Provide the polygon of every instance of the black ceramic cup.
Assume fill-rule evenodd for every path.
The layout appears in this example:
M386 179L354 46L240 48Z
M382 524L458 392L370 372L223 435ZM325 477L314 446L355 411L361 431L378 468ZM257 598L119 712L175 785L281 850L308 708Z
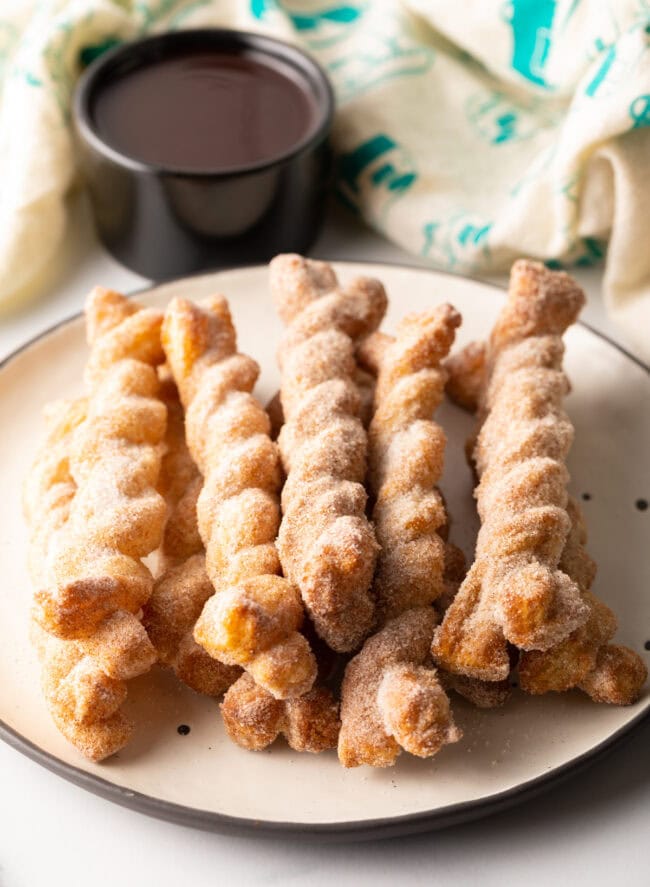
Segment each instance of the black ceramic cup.
M168 33L123 45L103 55L82 74L74 97L74 116L83 175L87 184L99 238L122 264L151 279L161 280L213 267L267 261L280 251L307 252L321 225L332 160L328 142L334 107L333 91L324 72L313 60L292 45L259 35L222 28ZM248 57L285 71L308 97L313 113L305 132L293 144L274 156L258 158L253 162L205 165L199 168L142 159L116 145L98 126L97 110L103 91L142 68L193 52Z

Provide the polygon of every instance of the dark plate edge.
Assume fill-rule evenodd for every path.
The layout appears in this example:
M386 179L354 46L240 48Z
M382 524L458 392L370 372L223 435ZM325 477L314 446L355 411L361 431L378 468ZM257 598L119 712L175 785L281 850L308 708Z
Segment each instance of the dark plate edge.
M650 709L646 709L602 742L567 763L533 779L479 801L461 802L434 812L427 811L395 817L339 823L301 823L264 821L226 815L184 806L133 791L66 763L40 748L0 720L0 739L27 757L73 784L122 806L159 819L208 831L245 836L295 835L311 841L355 841L395 837L441 829L505 810L525 799L532 798L576 775L603 758L617 746L626 741L646 722L650 723ZM40 332L15 349L0 361L0 371L14 359L42 339L80 317L82 312L78 311ZM327 260L340 265L351 264L382 265L429 273L441 274L456 278L460 276L447 271L396 262L338 260L328 256ZM606 342L650 375L650 366L600 331L581 321L579 325ZM182 280L223 272L262 267L258 262L226 268L220 268L186 276ZM476 277L464 276L468 280L503 292L505 287ZM173 281L161 281L134 291L130 295L141 294Z
M207 831L239 836L298 836L312 842L359 841L397 837L437 830L468 822L509 809L522 801L531 799L577 775L604 758L618 746L628 741L639 728L650 721L650 710L645 710L605 740L566 764L540 776L482 800L462 802L434 811L425 811L396 817L333 823L299 823L249 819L188 807L132 791L60 760L19 734L0 720L0 739L16 750L55 774L86 790L121 806L158 819Z

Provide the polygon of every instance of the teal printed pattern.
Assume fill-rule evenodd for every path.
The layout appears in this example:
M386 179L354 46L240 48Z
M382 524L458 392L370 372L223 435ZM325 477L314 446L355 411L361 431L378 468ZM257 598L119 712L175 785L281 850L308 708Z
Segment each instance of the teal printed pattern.
M624 88L627 82L648 50L646 35L650 20L650 8L646 7L645 11L640 13L638 17L628 29L622 32L616 24L614 38L607 41L600 36L594 41L595 59L598 63L584 90L584 95L588 98L606 98L615 94L619 89Z
M80 52L79 56L79 60L81 67L86 67L106 52L117 46L122 42L119 38L113 37L109 37L100 43L84 47Z
M320 60L332 80L339 102L345 102L394 79L424 75L434 62L434 52L429 47L413 41L404 34L403 22L395 11L381 6L382 0L364 0L354 3L334 2L330 4L291 3L274 0L249 0L249 10L254 19L261 21L269 20L271 12L283 14L294 28L296 35L310 51L324 53ZM363 50L353 37L363 31Z
M551 44L551 31L557 4L556 0L507 0L503 12L505 21L511 26L513 43L511 64L513 69L529 81L541 87L551 88L544 75L545 67L548 61Z
M264 20L270 10L277 10L278 6L275 0L250 0L250 11L252 16L259 21Z
M307 3L304 10L292 8L275 0L250 0L251 15L259 21L263 21L271 11L284 13L294 28L298 37L312 50L321 50L334 46L348 37L350 27L359 23L371 0L355 3L336 3L315 9L313 3Z
M339 24L349 24L355 22L361 14L361 8L357 6L347 5L341 5L307 14L290 14L291 19L295 27L299 31L313 31L318 29L324 24L331 22Z
M633 119L632 128L650 127L650 94L645 94L636 98L631 104L629 110L630 117Z
M422 229L423 243L419 254L437 265L453 271L472 271L480 269L489 263L490 254L489 237L493 224L475 214L467 212L460 212L443 221L437 222L427 222Z
M581 241L585 252L575 260L577 265L581 267L591 267L600 263L604 257L605 253L604 245L599 241L594 238L585 238Z
M616 58L617 48L615 44L607 49L602 61L585 90L585 94L592 99L598 92L606 78ZM596 42L596 46L597 50L602 51L606 49L600 37Z
M555 124L558 118L558 112L551 113L538 100L533 100L528 107L514 101L504 93L496 91L481 93L470 97L465 108L467 119L477 136L492 145L496 146L524 140L536 136L541 128Z
M251 15L258 20L258 22L264 21L268 12L278 10L278 4L273 0L250 0L251 6L250 4Z
M365 205L369 205L367 192L372 192L373 218L377 221L383 219L393 203L411 189L418 177L414 162L407 151L386 134L380 133L365 141L351 151L341 156L338 169L337 196L351 209L358 210L363 199Z
M381 34L367 34L368 47L364 52L353 51L337 59L326 66L340 102L345 102L381 85L390 80L424 74L432 65L435 53L427 47L414 45L396 37L388 37Z

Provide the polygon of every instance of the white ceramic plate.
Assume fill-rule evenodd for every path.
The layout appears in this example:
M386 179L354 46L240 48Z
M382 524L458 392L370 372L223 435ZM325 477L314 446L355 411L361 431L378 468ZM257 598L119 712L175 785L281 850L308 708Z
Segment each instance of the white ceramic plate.
M248 753L226 738L214 700L199 696L177 684L172 676L158 670L132 683L128 706L138 725L135 738L127 749L101 765L86 762L55 730L40 694L36 660L27 640L27 619L30 591L25 565L26 532L21 517L21 483L42 433L41 407L52 398L77 395L86 354L82 320L76 317L38 338L8 359L0 370L0 465L1 469L0 552L4 589L0 599L0 729L3 739L59 774L113 800L158 816L214 830L294 830L316 836L361 837L417 831L468 819L514 802L593 760L619 740L650 711L650 693L628 708L598 706L579 693L532 698L517 692L503 710L479 711L456 698L453 707L466 736L428 762L404 755L394 768L343 770L333 752L318 756L298 755L280 741L264 753ZM650 546L648 540L650 513L637 501L650 497L647 450L650 439L650 377L641 365L589 329L577 326L568 333L566 365L574 385L567 406L578 433L570 456L571 492L582 499L590 530L589 548L600 564L595 591L619 613L619 639L642 653L650 638ZM139 296L146 303L163 307L174 294L197 298L216 291L228 295L239 332L241 349L254 355L264 369L258 393L263 403L279 386L274 354L281 330L268 296L266 268L253 267L196 277L159 286ZM425 309L440 300L451 300L464 315L459 343L486 335L504 298L498 289L469 280L404 267L342 263L337 268L343 280L361 272L382 278L392 300L385 326L389 331L403 312ZM439 414L449 439L443 487L453 520L452 538L470 555L477 527L463 445L473 420L448 404ZM192 728L186 736L176 732L181 723Z

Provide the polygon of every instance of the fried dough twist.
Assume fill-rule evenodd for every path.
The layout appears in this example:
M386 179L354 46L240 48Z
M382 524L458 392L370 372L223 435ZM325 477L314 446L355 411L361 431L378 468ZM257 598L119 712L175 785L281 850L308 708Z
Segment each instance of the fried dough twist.
M482 379L479 395L479 431L473 447L473 460L480 482L475 493L482 523L474 563L434 637L434 659L448 671L495 681L506 677L510 668L507 642L522 650L520 682L530 692L567 689L585 682L586 691L602 698L611 687L612 662L619 659L624 676L612 696L632 701L644 680L643 667L626 648L615 648L601 657L602 681L597 676L599 653L616 628L613 613L588 592L594 571L582 548L584 536L575 506L569 502L566 490L568 475L564 462L573 437L573 428L561 405L569 384L561 368L563 352L561 334L574 322L583 304L584 294L566 274L550 272L539 264L521 260L513 266L508 300L492 332L481 368L480 348L462 366L470 369L460 387L471 395L473 383L466 378Z
M346 768L366 764L377 767L391 766L403 749L418 757L434 756L444 744L458 741L462 734L454 724L447 697L437 678L435 669L431 667L430 644L437 617L432 607L411 609L391 620L378 632L366 641L361 651L351 660L346 669L341 692L341 728L338 745L339 759Z
M378 547L373 530L365 515L366 495L363 485L366 466L367 435L360 420L361 399L355 376L354 340L375 331L386 310L386 295L379 281L360 277L342 291L330 266L294 255L281 255L271 261L271 291L278 310L287 327L278 355L282 374L281 397L285 420L278 442L287 478L282 494L283 517L277 544L285 575L298 587L318 634L338 653L356 649L373 626L374 602L370 587Z
M236 351L236 336L226 301L217 296L200 307L180 298L172 301L167 309L163 330L165 352L186 411L186 431L189 450L205 480L197 504L199 530L206 550L206 569L216 593L207 600L194 628L194 638L210 655L227 664L243 666L259 685L277 698L298 696L310 690L316 675L316 663L306 638L299 632L304 614L298 591L282 577L275 542L279 520L280 465L276 446L269 437L269 417L251 394L260 370L254 360Z
M240 676L242 670L235 666L227 665L212 657L194 640L193 631L205 603L215 591L205 569L205 551L198 531L196 503L203 481L185 443L184 414L174 382L168 378L162 382L162 395L168 409L168 422L166 438L167 451L163 460L159 487L168 504L169 512L161 549L162 571L156 580L151 597L143 609L143 624L162 664L171 668L182 682L197 692L212 696L218 696Z
M225 727L231 739L244 748L254 751L262 750L272 743L280 734L284 735L289 746L296 751L317 753L336 747L339 729L338 705L331 691L321 686L315 687L307 693L297 698L278 700L254 682L250 675L244 674L228 689L220 706Z
M159 546L165 521L165 502L156 490L166 423L166 409L158 396L158 379L154 366L163 359L160 337L161 315L151 309L143 309L114 292L98 288L90 294L86 307L87 327L91 351L85 375L89 393L87 422L80 426L71 443L70 470L77 487L66 525L49 551L44 573L46 586L35 593L35 616L44 629L63 639L79 639L95 657L110 650L107 636L114 627L116 635L122 635L127 626L141 637L144 633L138 620L129 615L137 613L152 592L152 575L140 559ZM105 667L111 673L119 667L106 662Z
M87 758L98 761L116 752L127 743L132 733L133 723L119 710L126 697L126 683L108 676L94 658L86 654L78 642L61 640L50 635L32 619L31 637L39 655L43 693L52 718L60 732ZM85 398L75 401L60 401L49 405L46 412L47 436L26 479L24 494L24 509L31 533L29 553L29 566L34 584L37 588L43 584L49 550L65 528L77 487L70 472L70 453L73 435L86 419L87 405Z
M589 609L589 616L584 625L574 631L566 640L546 651L527 651L522 653L519 660L519 680L521 688L529 693L540 694L551 691L561 692L576 687L587 693L594 701L621 705L635 702L647 678L647 670L639 655L625 646L609 643L616 631L617 621L612 611L589 591L596 574L596 566L584 548L587 538L585 523L580 508L570 497L566 508L572 523L560 561L560 567L582 588L583 598Z
M431 417L443 398L445 377L439 363L451 346L461 316L451 305L442 305L428 313L408 316L400 324L395 341L386 344L379 360L374 413L369 430L369 460L368 483L374 502L372 515L378 542L381 547L374 578L374 589L377 599L376 623L380 625L410 608L430 604L443 592L445 543L439 532L448 523L445 507L437 487L443 468L445 437L443 430ZM376 346L371 339L361 347L360 358L372 366Z
M423 757L435 755L445 742L455 741L460 735L454 726L448 699L428 656L437 616L429 606L445 589L445 542L441 535L448 524L444 503L436 486L442 474L445 440L443 431L431 418L443 396L445 377L439 364L450 348L461 316L449 305L444 305L425 314L407 316L401 323L395 339L376 332L357 349L361 362L377 374L374 414L369 427L369 489L374 501L373 518L380 548L373 586L377 599L375 623L379 630L347 666L341 692L341 730L338 755L345 766L390 766L403 749Z

